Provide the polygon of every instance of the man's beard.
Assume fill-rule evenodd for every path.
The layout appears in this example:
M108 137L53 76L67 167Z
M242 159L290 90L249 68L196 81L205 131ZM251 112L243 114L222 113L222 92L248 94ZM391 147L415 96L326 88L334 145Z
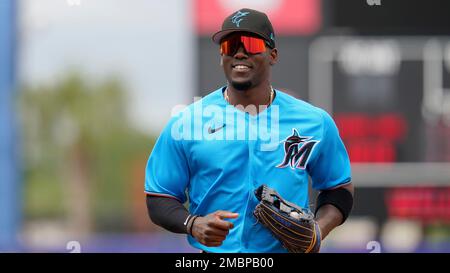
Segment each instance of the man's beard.
M245 82L231 82L231 86L232 85L234 89L241 91L245 91L250 89L252 87L252 83L251 81L247 81Z

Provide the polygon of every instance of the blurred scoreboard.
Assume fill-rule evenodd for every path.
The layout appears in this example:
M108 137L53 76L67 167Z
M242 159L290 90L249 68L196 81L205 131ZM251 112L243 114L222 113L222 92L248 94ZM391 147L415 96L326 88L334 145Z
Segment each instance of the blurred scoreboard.
M318 38L311 42L309 49L309 77L308 97L310 102L327 110L335 120L352 161L352 179L357 187L353 217L370 217L380 224L389 219L401 219L417 221L427 226L439 223L450 224L450 109L450 37L388 36L332 36Z
M338 37L320 37L311 43L309 53L309 101L333 114L353 163L362 162L368 163L419 162L450 162L450 38L412 37L394 37L340 36Z

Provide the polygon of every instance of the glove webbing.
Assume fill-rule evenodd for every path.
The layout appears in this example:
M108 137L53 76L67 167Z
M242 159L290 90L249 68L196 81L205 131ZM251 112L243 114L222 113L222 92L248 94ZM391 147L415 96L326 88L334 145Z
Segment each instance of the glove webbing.
M293 222L292 220L281 215L280 216L283 220L287 221L292 224L297 226L297 227L305 229L312 233L312 237L304 234L298 233L299 232L291 229L292 228L282 226L276 227L271 223L277 221L269 219L274 219L272 215L263 209L267 209L274 213L276 213L272 208L263 203L259 204L265 207L257 209L259 215L263 221L262 222L266 225L270 226L272 228L268 228L278 237L283 238L288 238L293 241L297 241L303 243L309 243L309 247L304 247L291 242L287 242L281 239L281 241L285 248L294 253L299 252L309 253L312 249L316 243L316 226L314 226L314 230L312 230ZM299 236L307 238L309 240L300 240L302 239L292 237L287 234L280 231L282 229L286 229L290 231L290 232Z

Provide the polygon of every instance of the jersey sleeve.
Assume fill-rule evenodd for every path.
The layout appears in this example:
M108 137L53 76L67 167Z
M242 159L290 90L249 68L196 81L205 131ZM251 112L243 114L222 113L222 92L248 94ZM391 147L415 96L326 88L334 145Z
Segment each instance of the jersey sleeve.
M187 159L183 146L183 140L174 137L172 127L176 122L176 118L172 118L163 130L156 142L147 163L145 174L145 192L150 195L165 196L175 198L179 200L183 204L186 200L186 195L185 191L189 181L189 171Z
M335 123L328 113L320 109L323 119L323 129L322 138L318 144L317 149L314 153L311 163L307 167L312 180L312 187L317 190L323 190L332 188L351 182L351 169L349 157L345 147L339 135L338 129Z

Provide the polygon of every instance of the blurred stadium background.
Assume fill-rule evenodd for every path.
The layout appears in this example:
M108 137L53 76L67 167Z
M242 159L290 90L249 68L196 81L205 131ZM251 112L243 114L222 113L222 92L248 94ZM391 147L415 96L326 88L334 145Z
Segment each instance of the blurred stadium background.
M450 51L448 3L436 0L437 5L416 7L411 1L348 0L344 1L310 0L145 0L122 1L114 0L1 0L0 5L0 251L23 252L197 252L187 244L184 236L169 233L152 224L147 217L143 189L145 164L157 136L176 105L190 104L195 96L202 96L224 84L217 47L210 40L210 34L219 29L224 16L244 6L266 11L274 24L281 61L274 67L273 82L275 87L326 109L335 119L351 157L356 196L354 212L346 224L336 229L324 243L323 252L450 252Z

